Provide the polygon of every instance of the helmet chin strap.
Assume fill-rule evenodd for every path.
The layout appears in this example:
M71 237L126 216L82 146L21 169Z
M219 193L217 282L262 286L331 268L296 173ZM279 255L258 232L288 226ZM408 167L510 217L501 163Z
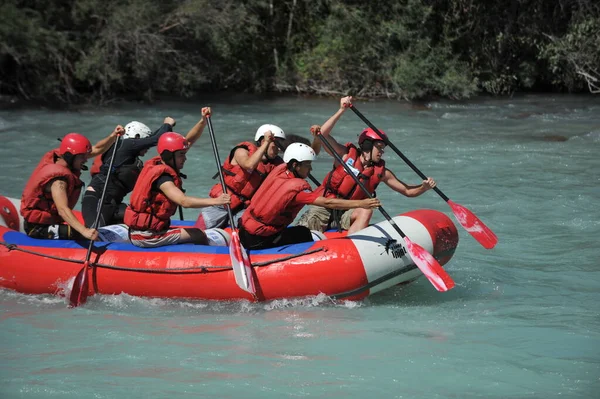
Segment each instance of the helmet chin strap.
M294 159L289 163L287 169L292 172L295 177L298 178L303 178L297 173L295 165L298 165L299 163L298 161Z
M75 161L75 156L72 154L67 152L60 157L66 162L68 169L70 169L72 171L78 171L73 167L74 159ZM80 170L88 170L83 168Z
M175 157L174 153L170 151L166 151L168 156L168 159L164 159L167 158L167 157L162 155L161 154L161 158L165 164L173 168L178 175L181 175L180 170L176 167Z
M373 153L372 155L373 148L372 148L368 151L361 150L361 155L365 161L365 166L371 166L369 165L373 164ZM366 154L370 155L369 156L369 159L367 159Z

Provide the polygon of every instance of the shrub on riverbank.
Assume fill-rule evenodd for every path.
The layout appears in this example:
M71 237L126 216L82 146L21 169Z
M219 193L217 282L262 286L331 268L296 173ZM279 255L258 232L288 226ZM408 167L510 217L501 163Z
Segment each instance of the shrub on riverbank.
M253 92L284 91L414 99L432 96L467 98L480 92L500 95L529 90L560 91L598 91L600 64L600 6L590 0L564 0L560 2L505 0L489 3L460 0L355 1L351 0L189 0L185 1L107 0L40 1L5 0L0 7L4 22L0 27L0 94L17 95L25 99L68 102L105 102L117 97L130 96L151 101L157 94L187 96L204 91L231 90Z

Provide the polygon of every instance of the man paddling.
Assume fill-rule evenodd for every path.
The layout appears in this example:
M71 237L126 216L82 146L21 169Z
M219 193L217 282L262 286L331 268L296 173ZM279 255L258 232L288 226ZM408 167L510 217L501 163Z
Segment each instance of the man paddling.
M102 227L108 225L122 223L125 206L123 202L124 197L132 191L143 166L143 162L139 157L144 156L150 148L156 146L161 136L165 133L170 132L176 123L174 119L166 116L162 126L153 133L145 124L137 121L132 121L125 126L125 133L117 149L110 180L106 183L106 178L112 154L112 150L107 151L100 156L96 157L92 169L96 166L98 168L84 194L82 202L82 213L86 227L91 227L95 221L99 209L98 204L104 185L107 184L106 192L102 206L102 210L97 227Z
M272 172L275 167L283 163L282 158L278 155L286 136L284 132L280 127L270 124L264 124L258 128L254 138L254 142L245 141L237 144L231 151L222 166L227 191L231 196L231 210L237 223L257 190L268 175ZM228 223L228 210L222 206L213 206L202 209L195 226L203 229L212 228L224 228ZM211 198L216 198L223 193L222 185L219 183L214 185L209 194Z
M26 233L33 238L48 239L80 239L97 240L98 232L94 229L85 227L71 211L78 201L83 183L80 179L81 171L86 169L85 164L89 158L104 153L114 142L119 134L123 133L124 129L119 124L110 135L93 146L86 137L78 133L70 133L64 136L59 147L46 153L30 177L22 195L20 212L24 219L24 228Z
M340 109L322 125L320 131L324 139L328 140L332 147L373 195L379 184L384 183L393 190L407 197L416 197L435 187L436 183L430 176L419 185L409 185L397 179L393 172L386 168L383 156L386 144L378 134L370 128L364 129L358 139L358 147L350 142L343 145L337 142L330 133L342 115L352 103L351 95L340 99ZM330 228L338 227L344 230L348 230L348 234L361 230L369 225L373 213L373 209L352 209L341 213L319 206L312 206L299 218L298 225L307 227L313 230L324 231ZM333 168L325 177L318 191L328 198L361 199L366 198L365 194L358 186L353 178L349 176L343 166L334 161ZM327 147L326 152L331 153Z
M319 192L312 192L310 186L306 180L312 168L312 162L316 157L314 150L308 145L300 143L294 143L289 145L284 154L283 159L285 163L278 166L272 171L255 194L252 202L242 216L239 231L241 243L248 249L261 249L298 243L313 241L312 233L307 227L301 226L288 227L303 207L311 204L323 207L338 209L348 209L359 208L372 209L380 206L379 200L375 198L371 199L351 200L322 197Z
M124 222L130 228L129 233L132 244L145 248L158 247L166 245L183 243L208 244L207 235L199 228L170 228L170 218L175 214L178 205L184 208L200 208L209 206L230 204L231 200L229 194L222 194L216 198L207 199L187 196L182 189L182 179L180 171L184 166L186 159L186 154L191 144L186 138L177 133L170 132L161 136L158 143L158 155L146 162L132 192L130 203L125 212Z

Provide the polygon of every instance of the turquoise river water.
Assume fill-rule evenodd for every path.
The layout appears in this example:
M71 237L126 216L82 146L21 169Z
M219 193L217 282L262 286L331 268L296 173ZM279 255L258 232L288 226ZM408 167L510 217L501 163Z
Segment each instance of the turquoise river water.
M0 398L296 398L597 398L600 391L600 155L600 96L526 96L512 99L480 99L465 103L435 102L419 108L392 101L355 102L364 115L389 134L396 146L427 175L435 178L444 193L479 216L500 238L495 249L486 251L459 226L460 244L447 269L458 285L451 291L440 294L423 278L408 286L390 289L361 302L335 302L323 296L260 303L163 300L118 295L90 297L85 306L68 310L66 299L47 295L32 296L0 289ZM116 125L138 120L157 128L167 114L177 119L176 131L185 133L198 119L201 106L210 104L222 160L233 144L252 137L262 123L276 123L287 132L308 136L309 125L322 123L338 108L339 100L290 97L265 99L241 97L201 101L158 103L152 106L128 105L64 112L44 110L0 110L0 185L3 195L19 198L27 178L43 153L57 144L55 138L76 130L98 141ZM215 169L207 131L188 155L186 187L190 195L207 196ZM390 215L418 208L433 208L452 215L450 208L432 191L411 200L382 187L377 193ZM364 125L350 110L341 119L333 133L341 141L354 141ZM409 184L421 179L389 149L384 156L390 169ZM322 179L332 162L324 152L314 164L313 174ZM186 210L186 219L195 219L198 211ZM384 220L377 212L374 222Z

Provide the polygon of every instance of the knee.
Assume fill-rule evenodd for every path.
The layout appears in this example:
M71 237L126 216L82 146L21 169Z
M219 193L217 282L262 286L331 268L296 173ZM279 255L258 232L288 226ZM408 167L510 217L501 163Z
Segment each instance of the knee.
M367 209L359 208L354 211L354 216L353 214L355 221L367 222L366 223L368 224L373 214L373 210L371 209Z
M207 235L202 230L195 228L187 228L182 230L180 243L186 243L188 242L196 244L204 245L208 245Z

